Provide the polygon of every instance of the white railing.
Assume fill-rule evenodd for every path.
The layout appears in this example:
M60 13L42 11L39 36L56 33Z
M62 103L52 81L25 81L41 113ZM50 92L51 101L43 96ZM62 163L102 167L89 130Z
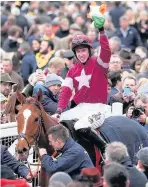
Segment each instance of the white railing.
M15 145L17 144L17 140L14 141L14 140L17 136L18 135L17 130L17 123L15 122L11 122L13 123L0 124L0 140L2 144L7 146L10 153L14 156L15 156ZM30 151L29 150L29 155L28 159L29 163L33 164L38 163L37 155L36 154L33 150L32 147ZM39 186L39 175L31 185L32 187L36 187ZM32 170L36 170L36 167L38 166L31 166Z

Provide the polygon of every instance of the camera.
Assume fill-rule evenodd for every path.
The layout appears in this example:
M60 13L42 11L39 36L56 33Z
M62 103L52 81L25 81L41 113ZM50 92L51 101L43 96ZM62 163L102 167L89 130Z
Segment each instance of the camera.
M140 106L142 107L137 107L133 110L132 115L133 118L139 118L140 116L140 114L141 116L144 111L145 113L145 111L144 107Z

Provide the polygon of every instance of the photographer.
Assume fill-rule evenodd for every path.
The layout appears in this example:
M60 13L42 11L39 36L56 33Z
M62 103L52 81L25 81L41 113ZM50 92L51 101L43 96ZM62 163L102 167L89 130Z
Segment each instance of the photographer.
M140 124L144 126L148 129L148 96L144 95L139 95L135 98L134 102L134 106L130 106L127 111L126 116L130 118L136 119ZM147 101L147 103L145 102ZM147 97L147 100L146 99Z

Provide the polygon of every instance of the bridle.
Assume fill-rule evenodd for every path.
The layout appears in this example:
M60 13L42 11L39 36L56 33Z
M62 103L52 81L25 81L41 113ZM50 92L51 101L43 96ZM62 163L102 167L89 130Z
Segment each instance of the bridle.
M38 167L37 168L36 172L38 173L40 164L40 159L41 157L39 153L38 142L42 132L42 128L44 132L45 135L46 133L45 127L43 122L42 113L40 113L40 116L38 120L38 123L36 122L38 126L37 131L37 135L35 135L36 133L32 135L24 133L20 133L17 138L19 140L21 138L23 138L26 142L28 146L29 149L27 150L29 155L29 151L32 146L33 146L33 150L37 153L39 158L38 159L38 164L30 164L28 161L27 159L27 161L28 169L29 167L31 177L33 178L33 176L30 165L34 165ZM26 136L27 136L33 139L34 143L33 145L30 145L29 141L27 140ZM36 108L37 106L39 110L41 110L40 105L37 103L26 103L28 102L24 103L25 104L32 104L36 106ZM16 151L17 153L17 150Z

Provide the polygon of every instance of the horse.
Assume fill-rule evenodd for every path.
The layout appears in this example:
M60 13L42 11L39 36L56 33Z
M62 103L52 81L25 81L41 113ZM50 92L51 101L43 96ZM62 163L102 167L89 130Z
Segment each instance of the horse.
M37 148L37 154L38 152L38 147L46 149L48 154L52 155L54 152L53 148L49 145L47 133L49 128L54 125L57 125L57 122L48 115L44 110L40 102L39 102L42 96L41 89L36 96L36 98L30 98L26 99L23 94L22 94L18 92L16 94L18 102L22 105L16 117L17 124L18 138L18 142L16 146L16 149L18 156L19 159L27 159L28 155L29 155L29 151L32 145L35 145L36 150ZM41 169L40 176L40 185L44 187L48 186L49 176L43 169ZM40 157L39 153L38 156Z

